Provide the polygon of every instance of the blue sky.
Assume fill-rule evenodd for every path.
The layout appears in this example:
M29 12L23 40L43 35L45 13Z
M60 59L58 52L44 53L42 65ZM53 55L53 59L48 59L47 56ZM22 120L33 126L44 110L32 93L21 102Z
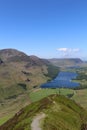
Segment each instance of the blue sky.
M56 57L54 58L65 57L79 57L83 59L87 59L87 0L0 0L0 49L9 48L14 48L23 51L29 55L37 55L38 57L47 58L51 58Z

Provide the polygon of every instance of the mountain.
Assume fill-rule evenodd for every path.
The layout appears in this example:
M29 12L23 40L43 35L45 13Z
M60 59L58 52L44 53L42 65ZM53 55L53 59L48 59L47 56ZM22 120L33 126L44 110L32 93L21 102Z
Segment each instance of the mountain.
M2 88L4 88L2 89L7 88L11 86L14 86L16 83L16 87L19 83L23 83L30 86L27 87L33 87L34 85L38 85L42 82L46 81L46 79L44 75L46 72L47 74L47 66L44 62L44 61L39 58L35 56L29 56L24 53L14 49L3 49L5 50L0 50L0 66L1 64L0 69L0 87L1 85L0 89ZM35 76L36 77L36 81L35 78ZM37 80L40 79L42 80ZM37 78L36 76L37 75Z
M29 56L26 54L20 51L13 49L2 49L4 50L0 50L0 117L3 117L3 113L14 112L11 114L13 114L19 110L19 109L28 104L31 102L29 98L29 93L40 86L43 83L52 78L51 75L54 76L58 74L58 72L59 68L55 67L54 66L50 64L50 62L44 59L44 60L39 58L35 56ZM52 69L53 71L50 70ZM55 69L55 74L54 72Z
M70 66L68 67L73 66L77 66L82 64L84 62L79 58L68 58L60 59L54 58L52 59L48 59L49 63L50 62L54 65L62 67L65 66L67 67Z
M1 57L0 63L3 66L0 66L0 82L1 86L6 86L4 87L10 86L15 84L19 85L18 84L22 82L23 83L27 84L31 87L35 85L39 85L40 83L40 79L38 82L38 80L36 81L35 78L38 72L38 74L37 79L39 76L39 78L43 76L43 78L41 82L46 81L44 74L47 73L47 66L44 62L44 61L39 58L35 56L29 56L24 53L17 50L11 49L3 49L5 50L0 50L0 59ZM35 81L38 83L34 83ZM2 64L3 62L5 64Z
M4 61L11 61L9 60L13 58L17 56L23 57L21 56L28 56L26 54L15 49L2 49L4 50L0 50L0 56L3 60Z
M17 113L16 113L14 117L1 126L0 125L0 130L34 130L32 129L31 128L31 124L34 124L31 122L34 122L36 124L35 129L37 126L37 121L34 120L37 120L42 114L43 113L45 115L43 120L42 122L42 126L43 130L87 130L87 113L84 109L79 106L73 101L68 99L63 96L56 95L52 95L50 96L45 98L37 102L33 103L22 109Z

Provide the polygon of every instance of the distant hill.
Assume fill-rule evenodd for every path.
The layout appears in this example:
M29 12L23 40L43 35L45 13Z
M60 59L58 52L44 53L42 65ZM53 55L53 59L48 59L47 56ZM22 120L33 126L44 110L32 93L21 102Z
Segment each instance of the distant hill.
M70 66L68 67L73 66L77 66L83 63L83 61L81 59L77 58L66 58L62 59L52 58L54 59L49 59L47 60L53 64L53 65L62 67L63 66L68 66L66 67Z
M52 95L39 101L31 104L24 108L19 111L15 116L0 127L0 130L32 130L31 128L31 124L35 117L36 116L39 114L44 113L45 115L45 117L43 121L42 126L43 130L87 130L87 113L84 109L79 106L73 101L68 99L63 96L56 95Z

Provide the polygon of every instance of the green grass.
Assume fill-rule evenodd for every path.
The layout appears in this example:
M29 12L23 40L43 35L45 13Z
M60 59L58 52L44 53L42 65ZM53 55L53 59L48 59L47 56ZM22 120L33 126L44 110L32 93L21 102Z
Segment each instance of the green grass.
M53 94L59 94L59 91L61 95L63 95L67 96L67 94L72 94L73 92L73 90L69 89L41 89L35 92L31 92L29 95L29 99L27 96L27 95L23 97L20 97L19 101L18 99L14 99L14 104L13 102L12 104L13 100L9 102L11 103L9 105L8 103L6 108L6 105L1 110L2 115L0 117L0 125L4 123L11 117L13 117L10 115L14 115L19 109L20 111L20 107L21 109L23 105L24 107L25 102L30 99L32 101L30 102L35 102L40 100L43 99L43 98ZM2 114L5 113L5 116ZM29 103L28 101L27 105Z
M5 116L4 115L1 119L0 117L0 125L1 125L7 121L14 116L10 114Z
M52 109L52 106L51 109L47 111L47 117L45 119L44 123L43 130L80 130L81 128L82 121L80 121L85 119L84 118L86 119L86 117L83 117L85 118L81 117L81 120L79 117L83 115L79 115L84 113L84 109L82 112L82 108L78 107L75 103L71 101L66 98L65 97L65 100L63 96L58 97L55 102ZM54 109L54 105L56 106L56 109ZM59 106L59 110L58 108Z
M76 90L68 89L60 88L62 89L41 89L35 92L31 92L29 96L29 97L31 101L31 102L35 102L40 100L43 99L43 98L53 94L58 94L63 95L69 97L69 95L72 95L71 99L73 100L84 108L87 109L87 89Z
M10 103L9 101L7 105L7 103L3 106L1 107L0 105L0 125L6 122L10 117L11 113L15 114L16 112L20 110L20 109L26 105L25 102L26 104L27 100L29 100L29 98L28 98L24 96L25 97L21 97L18 99L14 99L14 103L12 98L12 102L10 99ZM50 89L48 90L39 90L41 91L31 93L30 96L31 101L34 102L39 100L43 98L48 96L49 95L57 93L56 92L56 90L52 89L53 90ZM60 91L63 93L64 93L64 91ZM23 102L22 100L23 98ZM30 102L27 103L28 104Z
M21 96L17 97L17 99L12 100L14 99L9 99L5 102L2 103L4 104L0 106L0 125L6 122L9 118L14 117L12 116L16 114L14 113L17 113L20 109L24 107L30 103L29 97L27 95L23 94L24 95L19 95Z
M0 130L31 130L31 121L32 123L34 116L41 112L42 112L46 114L46 118L44 119L43 126L43 130L81 130L81 126L84 122L84 125L87 121L87 113L84 109L79 106L73 101L68 99L63 96L56 95L52 95L50 96L45 98L37 102L35 102L22 109L21 110L18 114L15 115L13 119L9 120L7 123L0 127Z
M76 90L74 95L72 99L74 100L84 108L87 109L87 89L82 89L84 90Z
M35 92L31 92L29 95L30 100L33 102L37 101L44 98L45 97L46 97L53 94L58 94L66 96L69 94L73 94L74 92L74 90L70 89L65 89L61 88L63 89L41 89Z

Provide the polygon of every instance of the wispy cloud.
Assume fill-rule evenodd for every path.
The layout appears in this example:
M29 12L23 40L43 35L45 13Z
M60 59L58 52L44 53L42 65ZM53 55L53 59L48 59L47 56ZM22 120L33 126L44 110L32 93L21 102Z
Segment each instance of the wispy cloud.
M64 52L68 51L68 48L59 48L56 50L60 51L64 51Z
M80 49L78 48L57 48L57 51L60 52L61 56L66 57L72 57L76 55L76 54L80 52Z

